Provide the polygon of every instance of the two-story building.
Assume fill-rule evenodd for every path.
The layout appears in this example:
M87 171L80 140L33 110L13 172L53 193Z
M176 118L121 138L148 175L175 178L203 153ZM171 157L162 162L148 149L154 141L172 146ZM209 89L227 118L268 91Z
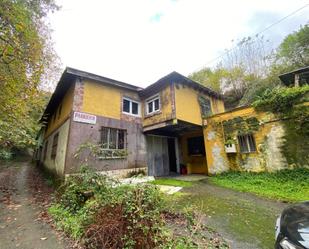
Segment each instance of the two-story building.
M172 72L144 89L133 85L71 68L66 68L45 110L42 120L45 124L41 134L41 145L38 155L39 162L61 176L77 172L83 160L87 159L90 166L99 171L108 171L113 174L124 175L129 171L139 168L147 169L149 175L160 176L172 173L180 173L181 165L186 165L189 171L193 173L208 173L206 157L207 149L205 149L203 131L203 117L224 112L224 103L220 94L176 72ZM76 154L80 147L86 143L100 146L103 155L90 159L82 152L77 159Z

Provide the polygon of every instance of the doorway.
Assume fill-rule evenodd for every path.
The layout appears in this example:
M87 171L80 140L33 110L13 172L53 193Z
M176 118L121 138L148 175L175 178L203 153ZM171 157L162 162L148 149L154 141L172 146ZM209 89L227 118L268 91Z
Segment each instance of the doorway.
M177 161L175 145L175 138L168 138L167 140L168 144L168 148L169 162L169 171L176 174L177 172Z

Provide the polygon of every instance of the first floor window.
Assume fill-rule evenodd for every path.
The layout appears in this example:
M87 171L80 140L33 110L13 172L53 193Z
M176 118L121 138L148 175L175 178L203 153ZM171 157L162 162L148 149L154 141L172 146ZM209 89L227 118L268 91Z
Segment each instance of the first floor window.
M52 148L51 153L51 159L55 159L57 154L57 150L58 144L59 133L56 133L53 138Z
M197 136L199 137L194 137L188 138L188 154L194 156L202 155L206 155L205 154L204 137L202 136Z
M111 128L106 127L102 127L101 130L101 143L104 154L105 153L105 151L107 156L104 157L122 157L125 155L117 152L123 152L126 148L126 130Z
M253 134L247 134L245 135L240 135L238 136L238 140L240 151L241 153L245 153L256 152L256 147L255 140Z
M156 96L146 101L146 113L149 114L150 114L160 111L160 100L159 96Z
M131 100L127 98L123 98L123 104L122 109L123 113L139 116L140 114L140 104L138 102Z

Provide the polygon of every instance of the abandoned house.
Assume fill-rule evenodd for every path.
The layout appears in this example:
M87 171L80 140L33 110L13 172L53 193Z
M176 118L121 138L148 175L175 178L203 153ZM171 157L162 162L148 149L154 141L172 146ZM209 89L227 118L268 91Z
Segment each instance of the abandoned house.
M87 159L92 168L99 171L107 171L112 175L123 176L132 170L143 169L150 175L159 176L181 173L184 167L188 173L213 174L232 169L257 171L282 169L289 165L280 148L284 142L285 133L283 124L270 113L257 113L253 107L243 107L225 112L222 96L218 93L176 72L171 73L144 89L139 87L115 80L71 68L66 68L45 110L42 120L45 124L40 134L40 146L37 155L38 161L50 170L61 176L77 172L83 160ZM84 143L99 145L101 154L94 158L88 159L85 154L81 153L81 158L75 155ZM235 132L235 127L241 127L241 132Z

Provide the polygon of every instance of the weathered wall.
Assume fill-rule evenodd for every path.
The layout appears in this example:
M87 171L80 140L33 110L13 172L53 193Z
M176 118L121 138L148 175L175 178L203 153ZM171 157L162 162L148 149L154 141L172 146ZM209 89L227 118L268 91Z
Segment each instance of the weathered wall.
M269 113L256 112L253 108L250 107L246 108L241 108L221 114L215 115L207 119L207 126L204 127L204 138L206 149L206 154L209 174L214 174L229 170L230 169L244 171L252 171L256 172L263 171L273 171L286 168L288 167L287 161L282 151L282 147L284 143L285 130L282 122L278 121L273 114ZM244 122L246 123L253 118L259 121L257 126L256 123L254 129L248 132L254 135L257 151L249 153L241 153L237 141L237 135L240 134L246 133L246 131L238 130L228 131L232 136L230 139L234 140L237 148L237 153L225 153L226 133L224 126L224 122L229 121ZM250 130L250 128L243 127Z
M46 159L47 160L43 161L44 151L44 146L42 152L41 156L41 161L46 168L60 176L64 175L64 170L66 153L67 145L69 130L70 119L67 119L64 123L51 134L50 135L45 141L48 141L48 145L47 150ZM57 158L53 159L51 157L52 146L54 135L58 133L59 133L57 149L56 157Z
M209 96L197 91L197 90L182 84L175 84L175 96L176 114L176 118L181 120L195 124L200 125L202 124L202 118L200 106L198 99L200 95L206 98L210 99L212 112L214 114L224 112L224 105L223 101Z
M203 134L202 130L199 132L194 132L188 133L179 137L180 149L180 156L182 160L181 164L182 163L187 166L189 175L191 173L196 173L207 174L207 164L206 157L203 155L199 156L195 156L189 155L188 150L188 144L187 142L188 138L199 136L203 136Z
M174 99L173 86L169 85L167 86L156 93L153 96L159 94L160 98L160 111L152 114L147 115L145 109L145 104L147 100L148 99L152 97L152 96L148 96L144 99L143 100L143 106L142 110L143 116L143 126L147 126L157 124L175 118L175 114L173 112L174 110L173 105Z
M128 97L136 101L140 101L138 94L135 92L107 85L101 83L97 83L93 81L85 80L84 84L83 103L81 111L84 112L115 119L121 119L122 113L122 97Z
M49 118L48 123L47 129L45 133L45 138L49 136L53 131L63 124L67 119L69 117L72 110L73 101L74 85L73 86L69 88L69 89L62 100L59 104L53 115ZM60 117L58 114L60 105L61 107L61 113ZM56 115L56 119L55 117Z
M102 126L120 129L125 129L127 132L127 147L128 155L122 159L99 159L93 160L93 158L88 162L91 167L99 171L106 170L114 170L138 168L146 167L146 144L144 136L142 132L142 125L139 123L115 119L99 116L97 114L97 121L95 125L90 124L80 123L73 121L71 121L68 150L66 161L65 173L68 174L77 172L80 166L84 161L85 157L78 158L74 158L74 155L81 144L88 142L96 144L100 144L100 130Z

